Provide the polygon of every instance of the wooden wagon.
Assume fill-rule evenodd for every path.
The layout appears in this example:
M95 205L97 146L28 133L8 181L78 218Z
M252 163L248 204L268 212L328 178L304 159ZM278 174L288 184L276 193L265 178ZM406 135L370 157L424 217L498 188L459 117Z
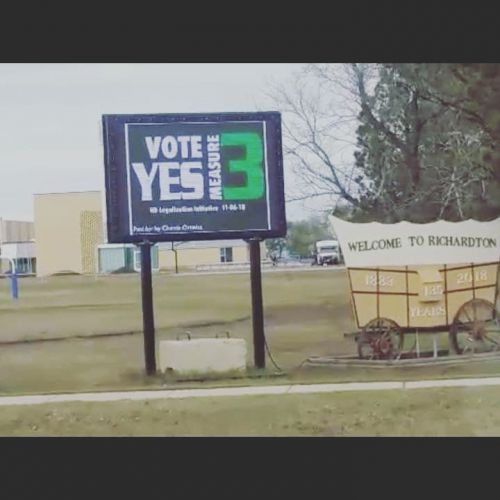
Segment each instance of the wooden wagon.
M500 329L497 316L497 309L499 261L479 264L456 265L359 268L347 268L351 292L354 316L361 333L356 337L359 357L367 359L390 359L400 356L403 351L405 333L432 333L448 330L451 348L458 354L470 352L484 352L500 349Z
M359 357L363 359L398 359L404 352L404 342L406 334L416 334L417 343L419 333L448 332L450 348L457 354L464 354L500 350L500 328L498 305L500 218L491 222L466 221L461 223L440 222L428 224L415 224L404 222L392 225L375 223L354 224L332 218L345 258L355 321L359 330L354 334ZM366 238L368 230L376 232L376 238L360 241L360 233ZM440 247L434 243L458 244L456 249ZM448 236L462 231L473 236ZM372 255L365 255L370 246L376 248ZM465 257L470 257L470 261L460 261ZM447 236L435 236L441 232ZM416 247L415 241L422 243ZM365 260L369 265L361 265ZM444 261L448 264L436 264Z

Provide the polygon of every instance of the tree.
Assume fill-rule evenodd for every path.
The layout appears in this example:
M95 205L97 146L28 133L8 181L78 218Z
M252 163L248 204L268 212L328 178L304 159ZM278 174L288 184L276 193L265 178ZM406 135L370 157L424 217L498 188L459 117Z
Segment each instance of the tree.
M498 150L499 137L495 99L499 99L500 73L489 68L477 68L472 65L391 64L353 64L349 65L311 65L289 90L280 89L277 96L285 112L285 150L302 182L301 197L330 196L333 211L339 199L351 206L350 215L358 220L377 220L393 222L403 219L424 222L437 219L460 220L471 217L490 218L500 214L498 174L494 152ZM334 149L340 144L338 135L344 123L357 124L354 161L343 163L334 160ZM342 97L336 108L329 99L334 94ZM482 95L478 90L486 80L486 91Z
M354 205L358 205L358 196L354 187L354 173L353 164L350 157L344 164L334 160L337 150L355 146L354 136L358 110L356 104L352 105L349 90L345 91L338 85L333 85L317 74L316 66L309 66L297 74L290 87L280 86L273 89L271 96L282 111L284 117L282 126L284 139L283 147L287 163L296 174L295 183L291 186L287 202L319 197L327 197L333 206L339 197ZM331 70L342 74L345 70L345 65L333 65Z
M275 238L273 239L266 239L265 242L267 252L269 257L273 260L282 258L283 253L287 246L287 238Z
M469 149L478 145L477 136L464 133L454 110L425 98L418 78L408 79L408 67L419 67L423 65L407 65L394 64L379 66L379 78L371 96L366 90L363 71L355 65L353 69L361 102L360 125L358 129L358 149L355 154L357 165L372 182L373 189L365 194L366 203L376 217L391 222L402 220L412 220L416 222L426 222L443 216L456 220L464 218L464 193L471 193L470 184L478 180L468 174L478 172L476 168L470 169L470 162L457 162L456 152L467 139ZM469 185L468 191L464 190L465 185Z
M314 216L312 219L295 222L290 222L288 226L287 247L290 252L301 257L310 257L313 251L315 242L319 240L330 239L333 237L327 220L323 220Z
M446 149L447 154L452 156L455 171L459 173L451 180L448 193L453 192L464 207L461 214L462 218L469 216L488 219L498 216L500 208L500 64L428 64L426 65L402 65L402 70L407 78L412 80L418 86L423 97L439 106L449 109L454 113L455 121Z

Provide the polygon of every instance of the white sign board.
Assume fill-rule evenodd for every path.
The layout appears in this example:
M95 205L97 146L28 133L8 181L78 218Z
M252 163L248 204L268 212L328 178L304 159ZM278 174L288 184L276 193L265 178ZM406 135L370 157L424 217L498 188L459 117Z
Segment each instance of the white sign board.
M330 221L339 241L347 267L387 266L447 264L494 262L500 260L500 218L491 221L481 222L470 219L462 222L450 222L441 220L433 223L420 224L403 221L395 224L386 224L377 222L363 223L351 223L330 215Z

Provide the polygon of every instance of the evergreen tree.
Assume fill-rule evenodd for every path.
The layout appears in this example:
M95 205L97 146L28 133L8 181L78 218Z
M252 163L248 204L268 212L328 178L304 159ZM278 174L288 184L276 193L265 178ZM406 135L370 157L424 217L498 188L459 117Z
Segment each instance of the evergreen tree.
M441 82L441 88L457 94L457 85L453 86L446 74L456 68L438 71L436 65L416 64L392 64L380 66L378 82L371 96L365 91L362 71L358 71L358 82L361 101L360 126L358 130L358 149L356 153L356 163L370 181L370 189L364 192L362 211L369 212L372 218L389 222L406 219L418 222L426 222L441 218L452 220L492 218L500 212L497 201L498 184L495 180L494 167L484 161L484 148L492 149L493 135L485 131L470 113L478 113L478 106L474 107L469 103L467 114L454 103L461 100L449 101L432 89L429 82ZM480 122L490 123L493 119L485 111Z

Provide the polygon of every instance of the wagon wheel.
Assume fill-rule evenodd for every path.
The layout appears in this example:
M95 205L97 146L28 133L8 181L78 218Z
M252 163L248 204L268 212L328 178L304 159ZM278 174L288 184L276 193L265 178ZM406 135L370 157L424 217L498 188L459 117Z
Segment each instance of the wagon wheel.
M403 346L403 339L404 335L397 323L392 320L385 318L377 318L372 320L363 328L362 332L357 341L358 354L361 359L394 359L400 356Z
M478 352L489 352L500 350L500 322L495 308L493 304L483 299L474 299L460 306L455 317L450 329L450 343L456 354L464 354Z

